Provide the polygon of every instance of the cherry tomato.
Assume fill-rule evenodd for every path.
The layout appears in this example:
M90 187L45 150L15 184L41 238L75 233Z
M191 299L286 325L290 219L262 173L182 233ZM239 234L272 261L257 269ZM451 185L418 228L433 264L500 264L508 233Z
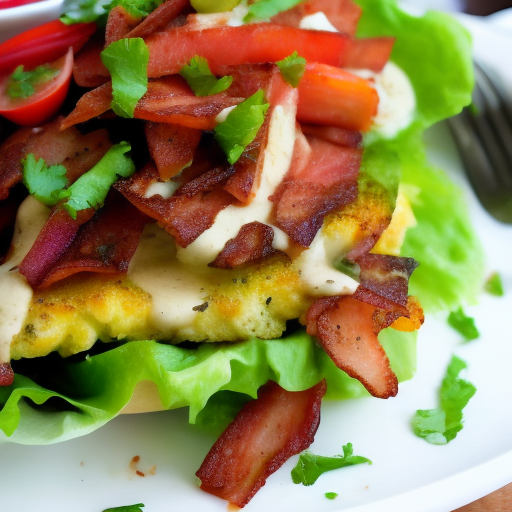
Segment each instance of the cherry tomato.
M37 2L38 0L0 0L0 9L5 9L19 6Z
M68 48L72 47L74 52L78 51L95 31L96 23L83 23L71 25L65 25L59 20L55 20L24 32L0 44L0 75L11 73L18 65L24 65L26 69L32 69L40 65L54 61L66 54Z
M13 99L8 95L7 90L10 75L5 76L0 82L0 115L22 126L35 126L43 123L51 118L59 109L64 101L68 91L72 73L73 65L73 49L70 47L66 55L53 63L51 66L59 70L59 74L55 77L37 87L35 93L26 99Z

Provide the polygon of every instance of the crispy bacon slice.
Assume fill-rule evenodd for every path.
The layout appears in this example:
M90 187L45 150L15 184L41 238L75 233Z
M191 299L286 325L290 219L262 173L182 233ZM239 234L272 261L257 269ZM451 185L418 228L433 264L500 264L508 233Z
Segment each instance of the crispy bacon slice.
M73 182L82 174L93 166L101 159L111 146L106 130L99 130L86 134L82 134L75 128L63 131L59 130L63 118L57 119L38 128L30 128L18 130L0 146L0 199L7 197L9 188L22 181L22 173L21 160L32 152L37 159L43 158L47 165L62 164L66 167L68 181Z
M202 134L201 130L194 129L172 124L147 122L145 125L145 133L150 153L157 167L162 181L166 181L180 172L183 168L191 163Z
M307 164L301 159L294 158L288 173L276 192L271 198L275 205L274 209L277 226L287 233L294 241L305 247L309 246L323 222L324 217L330 212L354 201L357 196L357 181L362 155L362 148L341 146L317 137L309 137L308 141L311 148L311 154Z
M160 29L167 26L182 14L190 10L190 0L166 0L151 13L126 36L129 37L139 37L143 38Z
M19 185L12 190L8 198L0 201L0 264L2 264L10 246L12 238L17 211L21 203L27 195L27 191L24 186Z
M307 136L314 136L339 145L356 148L361 146L363 138L361 132L333 126L327 126L307 124L301 124L302 133Z
M125 197L141 210L151 217L157 220L162 227L175 237L177 243L183 247L187 246L212 225L218 212L234 202L235 198L222 188L234 171L233 166L221 165L215 165L215 159L212 155L208 155L208 148L200 147L192 166L185 169L176 182L177 189L171 197L164 198L161 194L148 195L148 190L151 185L161 181L156 167L151 163L128 179L119 181L114 185Z
M76 273L85 271L101 273L125 273L136 249L148 217L131 204L118 192L112 191L106 199L104 206L86 223L82 225L73 241L44 278L39 286L44 287Z
M76 236L80 226L89 220L94 214L94 209L90 208L86 210L82 210L77 213L77 219L72 219L68 212L59 207L55 207L33 245L19 266L19 272L26 277L31 286L35 288L41 285L48 274L62 255L71 244Z
M12 385L14 381L14 372L10 363L6 362L0 364L0 387L6 387Z
M272 244L274 236L273 229L269 226L256 221L245 225L241 228L237 236L227 242L222 250L217 256L214 261L209 264L210 267L225 269L232 269L244 265L261 261L277 253Z
M406 309L408 300L408 283L412 274L419 264L412 258L367 253L357 258L355 261L360 267L360 284L353 297L383 309L391 309L398 306Z
M382 328L374 323L375 306L360 301L350 296L340 296L317 299L309 309L306 316L307 333L316 336L319 343L336 365L350 376L360 381L371 395L380 398L387 398L395 396L398 391L398 380L390 366L388 358L377 337Z
M201 481L201 489L243 508L265 483L267 478L279 468L287 459L309 447L319 426L321 400L326 390L325 380L305 391L294 392L286 391L274 382L270 381L260 389L256 400L248 402L212 447L196 474Z
M97 34L90 39L78 53L74 56L73 77L76 84L81 87L93 88L101 85L110 80L110 75L108 70L102 61L100 56L101 52L104 48L105 41L102 35Z
M123 6L117 5L109 12L105 31L105 47L116 41L126 37L129 32L139 23L138 19L129 14Z

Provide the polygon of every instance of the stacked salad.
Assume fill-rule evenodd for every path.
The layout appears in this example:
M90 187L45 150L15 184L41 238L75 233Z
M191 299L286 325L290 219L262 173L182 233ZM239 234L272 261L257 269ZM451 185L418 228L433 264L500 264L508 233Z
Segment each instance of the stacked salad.
M307 390L325 380L326 399L337 400L365 396L369 393L362 384L337 367L317 341L300 326L290 324L282 337L275 339L248 338L227 344L205 343L194 346L186 343L173 345L153 340L143 340L106 344L69 358L63 358L55 354L12 362L16 377L11 385L0 387L0 440L25 444L45 444L63 441L92 432L119 414L129 402L138 384L149 380L157 386L162 408L189 407L191 423L200 423L213 432L220 433L244 403L258 395L258 391L269 379L290 392ZM405 73L414 91L415 103L410 122L396 133L388 134L374 127L364 133L361 171L365 177L380 185L394 206L399 192L405 196L414 213L415 225L407 230L400 254L415 259L419 264L409 281L409 294L418 297L425 313L453 309L464 303L473 301L480 288L483 268L481 248L471 227L462 195L442 171L432 168L427 161L422 139L425 130L437 122L456 114L469 103L473 81L470 38L466 32L447 15L431 12L420 18L402 12L394 0L356 0L363 12L357 26L357 37L396 37L390 60ZM415 374L415 333L386 328L380 331L379 338L399 382L409 379ZM98 25L110 7L84 2L67 15L67 21L89 22L99 16ZM157 5L143 5L133 16L143 16ZM277 4L261 0L252 5ZM271 8L269 16L279 13Z

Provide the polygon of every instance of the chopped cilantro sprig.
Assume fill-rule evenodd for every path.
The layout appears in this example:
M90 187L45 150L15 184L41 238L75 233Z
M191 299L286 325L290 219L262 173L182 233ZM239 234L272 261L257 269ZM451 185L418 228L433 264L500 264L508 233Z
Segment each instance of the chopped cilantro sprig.
M371 460L361 456L354 456L352 443L348 443L342 447L343 451L343 455L339 455L330 457L315 455L307 451L300 455L297 465L293 468L291 473L292 479L295 484L301 483L306 486L314 484L319 477L324 473L339 468L346 467L358 464L367 463L372 464Z
M232 76L225 76L217 79L210 69L207 60L203 57L197 55L193 57L188 65L183 66L179 73L187 82L196 95L202 97L220 93L229 88L233 80Z
M106 509L102 512L142 512L142 510L141 510L144 506L144 504L140 503L138 504L115 507Z
M51 80L59 74L59 70L53 67L49 64L44 64L26 72L23 65L18 66L9 77L7 87L7 93L10 98L17 99L27 99L35 93L37 86Z
M432 444L442 445L452 441L463 427L463 410L476 392L475 386L466 380L459 378L460 372L468 366L461 358L453 356L448 367L439 392L440 406L434 409L426 410L417 410L412 422L413 433Z
M485 284L485 290L492 295L500 297L504 296L504 289L501 277L499 273L495 272L490 275Z
M113 100L111 106L115 113L121 117L129 118L133 117L135 108L138 102L146 92L148 84L147 69L149 58L149 51L147 46L142 38L126 38L114 42L101 52L101 60L108 69L111 75L112 79Z
M277 65L284 80L294 87L297 87L305 71L306 59L298 55L297 50L294 53L287 57L281 60L276 62Z
M31 152L23 162L23 181L29 191L36 199L49 206L54 205L61 201L65 201L63 205L72 218L76 218L78 211L92 207L97 208L102 205L111 186L120 177L129 177L135 170L135 165L127 154L131 148L130 144L125 141L111 147L97 164L67 188L66 168L62 165L47 166L43 159L36 160Z
M245 23L257 21L266 20L282 12L292 8L305 0L258 0L250 5L248 13L244 18Z
M265 119L265 115L269 107L269 103L265 101L265 92L261 89L235 107L228 115L225 120L217 125L214 131L217 141L227 156L228 161L232 164L238 160L243 152L246 146L250 144L256 136Z
M463 309L460 307L456 310L449 313L448 320L449 325L459 332L464 337L465 341L470 341L478 338L480 334L473 318L466 315Z

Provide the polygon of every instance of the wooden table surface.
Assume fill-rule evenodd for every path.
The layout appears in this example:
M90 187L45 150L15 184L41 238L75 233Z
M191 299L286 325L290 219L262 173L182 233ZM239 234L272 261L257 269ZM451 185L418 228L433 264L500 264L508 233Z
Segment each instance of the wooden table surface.
M483 498L465 506L457 509L455 512L512 512L512 483Z

